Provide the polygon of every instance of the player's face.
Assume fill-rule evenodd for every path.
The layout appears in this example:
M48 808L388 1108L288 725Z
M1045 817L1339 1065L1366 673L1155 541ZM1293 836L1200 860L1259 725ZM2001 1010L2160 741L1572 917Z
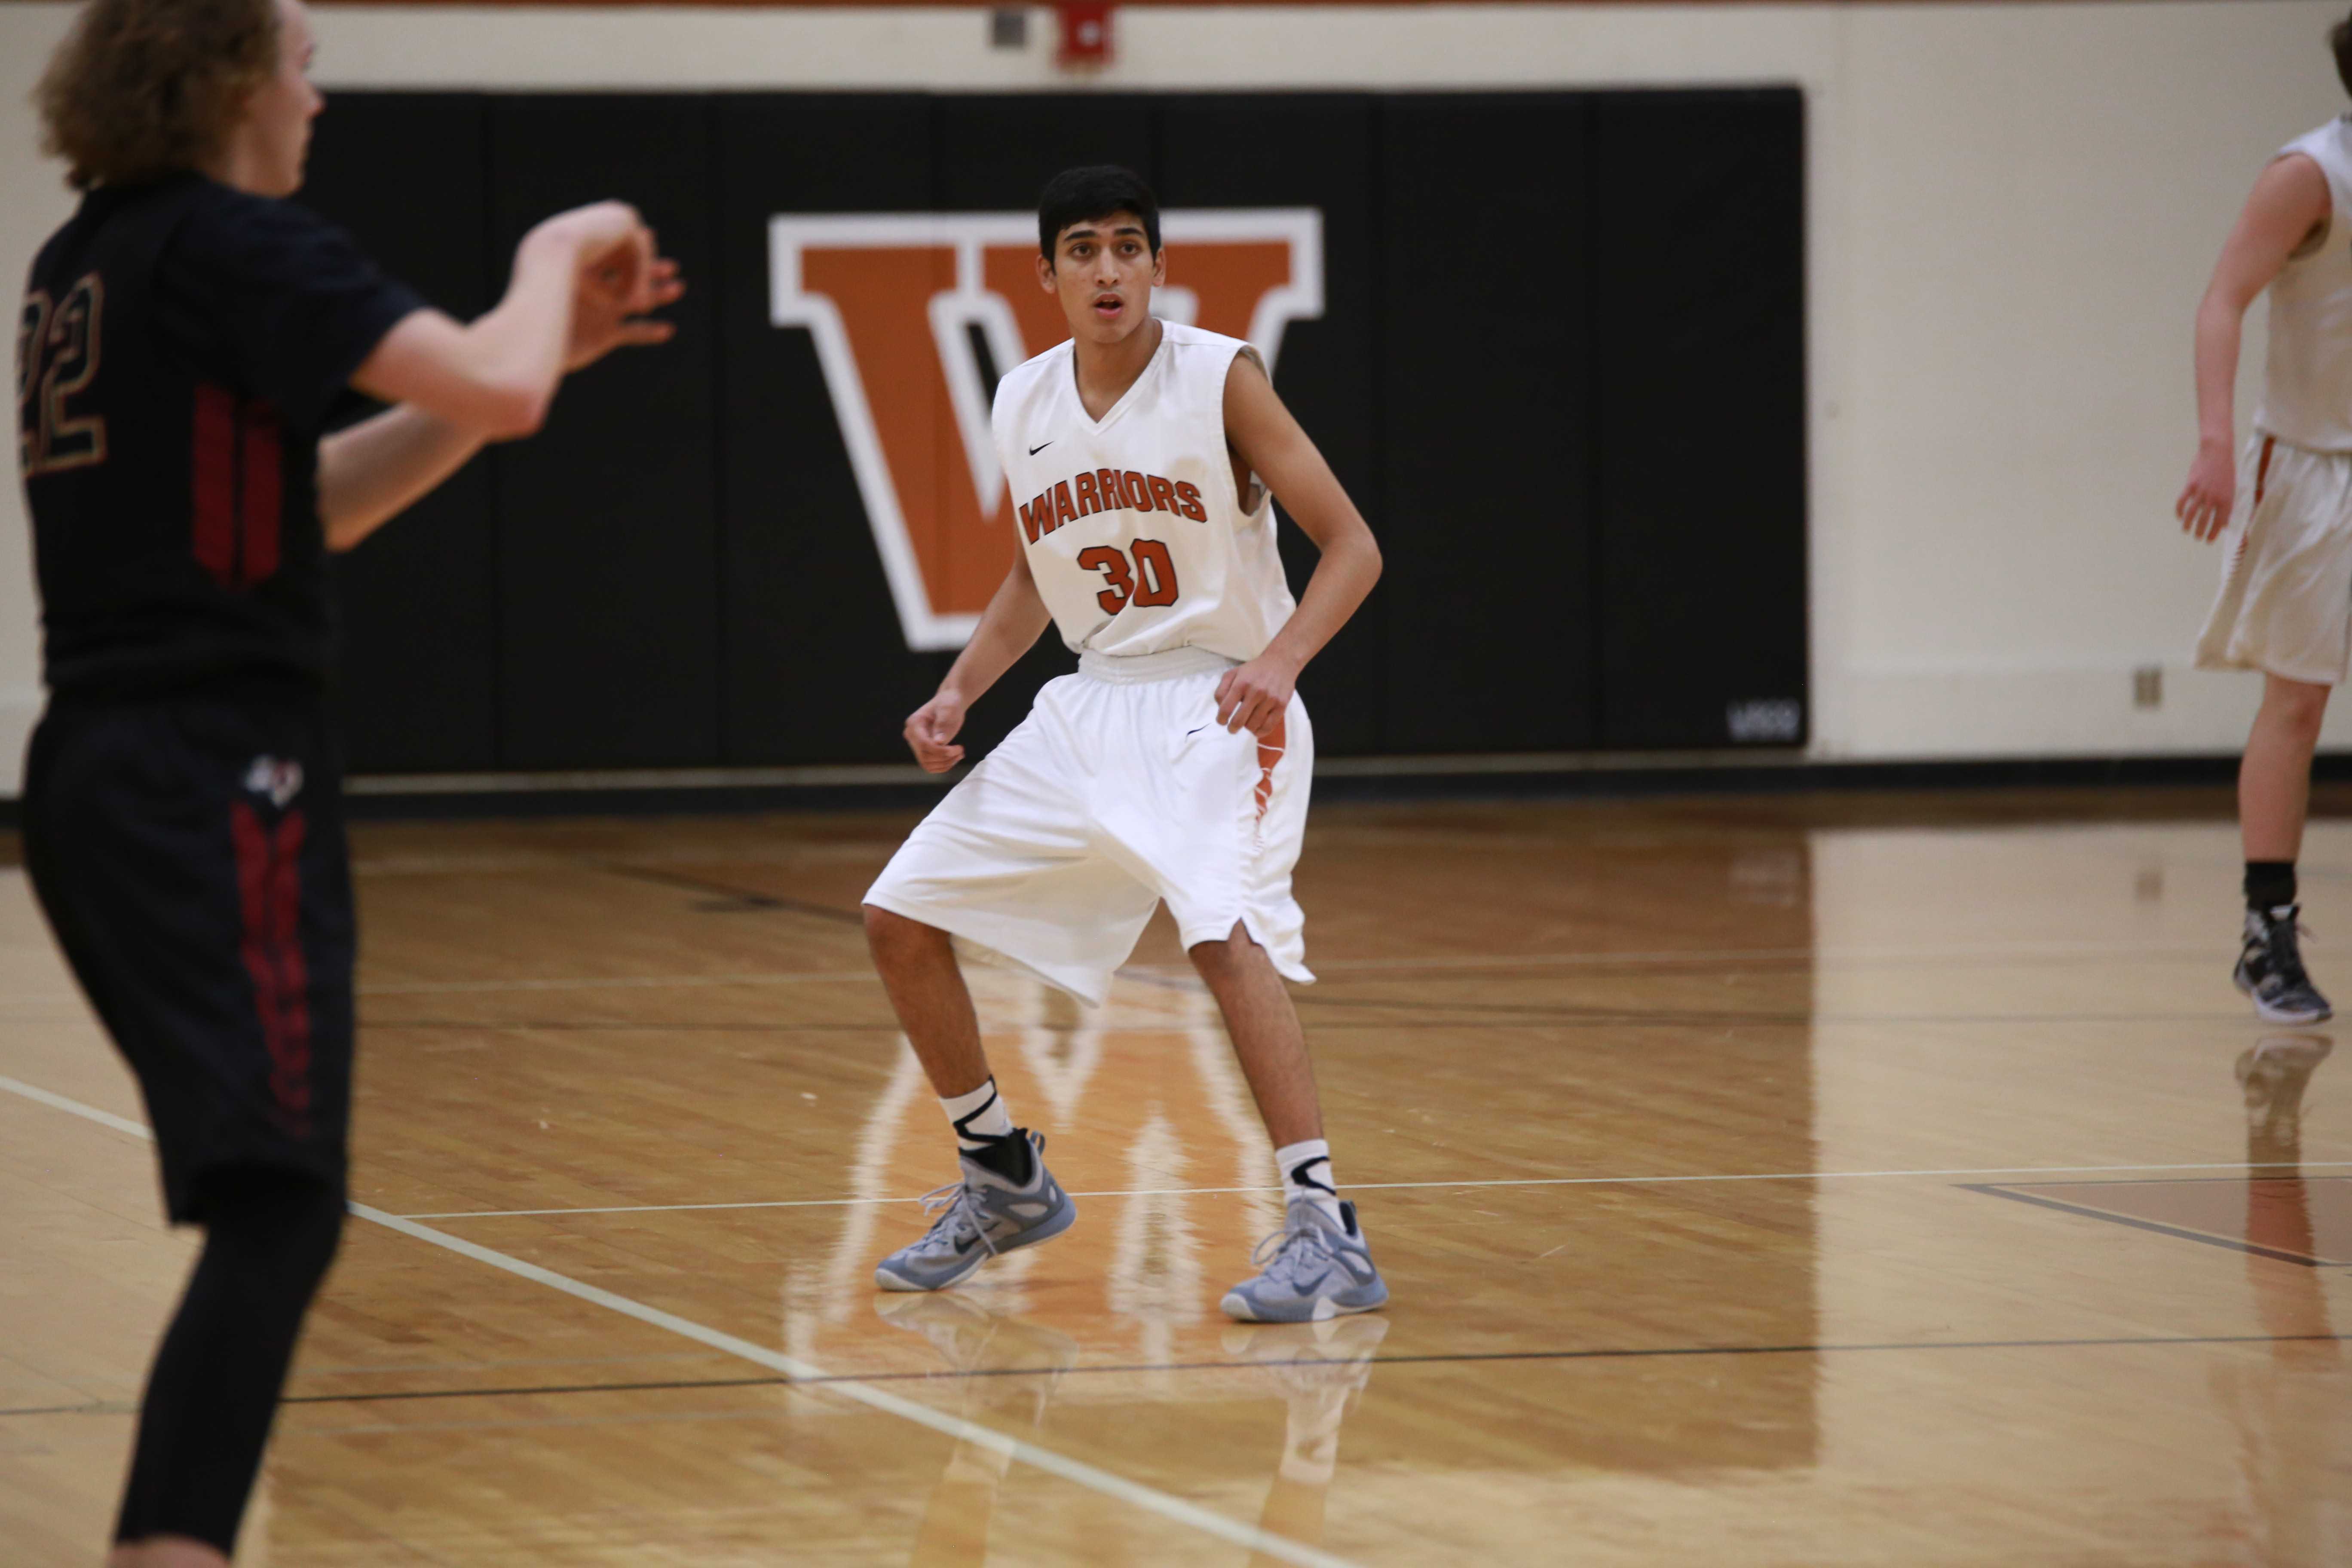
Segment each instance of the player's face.
M309 79L308 73L316 47L306 9L298 0L278 0L280 25L278 61L275 71L248 101L239 133L247 154L244 163L257 195L289 196L301 185L313 121L323 106L323 97Z
M1149 319L1151 289L1164 280L1163 257L1154 254L1139 216L1124 211L1072 225L1058 235L1054 260L1039 259L1040 280L1045 289L1057 296L1074 337L1108 344L1121 341Z

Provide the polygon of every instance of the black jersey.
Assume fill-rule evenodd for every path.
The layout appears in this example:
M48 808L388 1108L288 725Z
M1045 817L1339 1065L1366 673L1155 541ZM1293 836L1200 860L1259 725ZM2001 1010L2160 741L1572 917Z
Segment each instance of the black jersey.
M95 190L37 257L16 333L19 454L33 522L47 681L55 691L149 693L257 675L323 682L329 668L332 619L316 484L318 437L341 388L394 325L423 303L410 289L383 277L344 233L302 208L188 174L135 187Z

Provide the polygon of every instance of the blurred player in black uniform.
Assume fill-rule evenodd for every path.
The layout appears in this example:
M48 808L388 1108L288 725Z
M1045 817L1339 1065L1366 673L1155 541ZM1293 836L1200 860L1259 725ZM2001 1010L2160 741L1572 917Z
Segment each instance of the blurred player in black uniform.
M325 709L332 642L325 553L352 546L494 441L534 431L563 375L622 344L663 342L670 328L642 318L681 289L634 210L614 202L557 215L523 239L500 305L462 326L379 272L344 234L284 200L299 187L319 95L307 79L311 29L297 0L92 0L51 62L37 94L50 151L65 157L83 204L36 259L16 331L19 456L34 523L50 702L30 745L22 802L26 868L63 951L143 1089L171 1218L206 1227L206 1244L151 1372L111 1563L117 1568L226 1563L304 1311L335 1250L344 1210L354 934L335 741ZM347 385L392 406L322 438L327 412Z

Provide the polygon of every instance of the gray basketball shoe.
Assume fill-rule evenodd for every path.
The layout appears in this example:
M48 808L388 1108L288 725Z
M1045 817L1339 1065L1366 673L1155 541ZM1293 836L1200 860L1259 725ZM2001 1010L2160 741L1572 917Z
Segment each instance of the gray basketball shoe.
M2266 911L2249 910L2245 914L2243 948L2232 976L2238 989L2253 1000L2258 1016L2268 1022L2294 1025L2314 1024L2332 1016L2331 1004L2311 984L2299 953L2299 905L2285 905Z
M876 1268L877 1288L895 1291L931 1291L955 1286L995 1255L1045 1241L1067 1229L1076 1216L1076 1205L1047 1172L1042 1158L1044 1136L1023 1130L1031 1148L1033 1169L1029 1183L1017 1185L971 1159L960 1156L962 1181L936 1190L923 1197L925 1211L939 1215L924 1237L887 1257Z
M1341 1221L1334 1223L1317 1204L1301 1199L1289 1203L1284 1228L1265 1238L1253 1255L1253 1262L1262 1264L1264 1272L1234 1287L1222 1300L1222 1310L1238 1321L1307 1322L1379 1309L1388 1301L1388 1290L1370 1258L1351 1202L1340 1202Z

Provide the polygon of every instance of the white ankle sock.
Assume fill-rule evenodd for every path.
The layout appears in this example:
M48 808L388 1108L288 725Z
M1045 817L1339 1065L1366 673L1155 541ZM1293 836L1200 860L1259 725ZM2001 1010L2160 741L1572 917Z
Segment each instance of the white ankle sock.
M1302 1199L1315 1203L1332 1220L1340 1222L1339 1202L1332 1172L1328 1140L1316 1139L1286 1145L1276 1151L1276 1160L1286 1203Z
M971 1092L956 1097L942 1097L940 1101L956 1132L961 1149L976 1152L990 1147L992 1142L1011 1137L1015 1130L992 1077Z

